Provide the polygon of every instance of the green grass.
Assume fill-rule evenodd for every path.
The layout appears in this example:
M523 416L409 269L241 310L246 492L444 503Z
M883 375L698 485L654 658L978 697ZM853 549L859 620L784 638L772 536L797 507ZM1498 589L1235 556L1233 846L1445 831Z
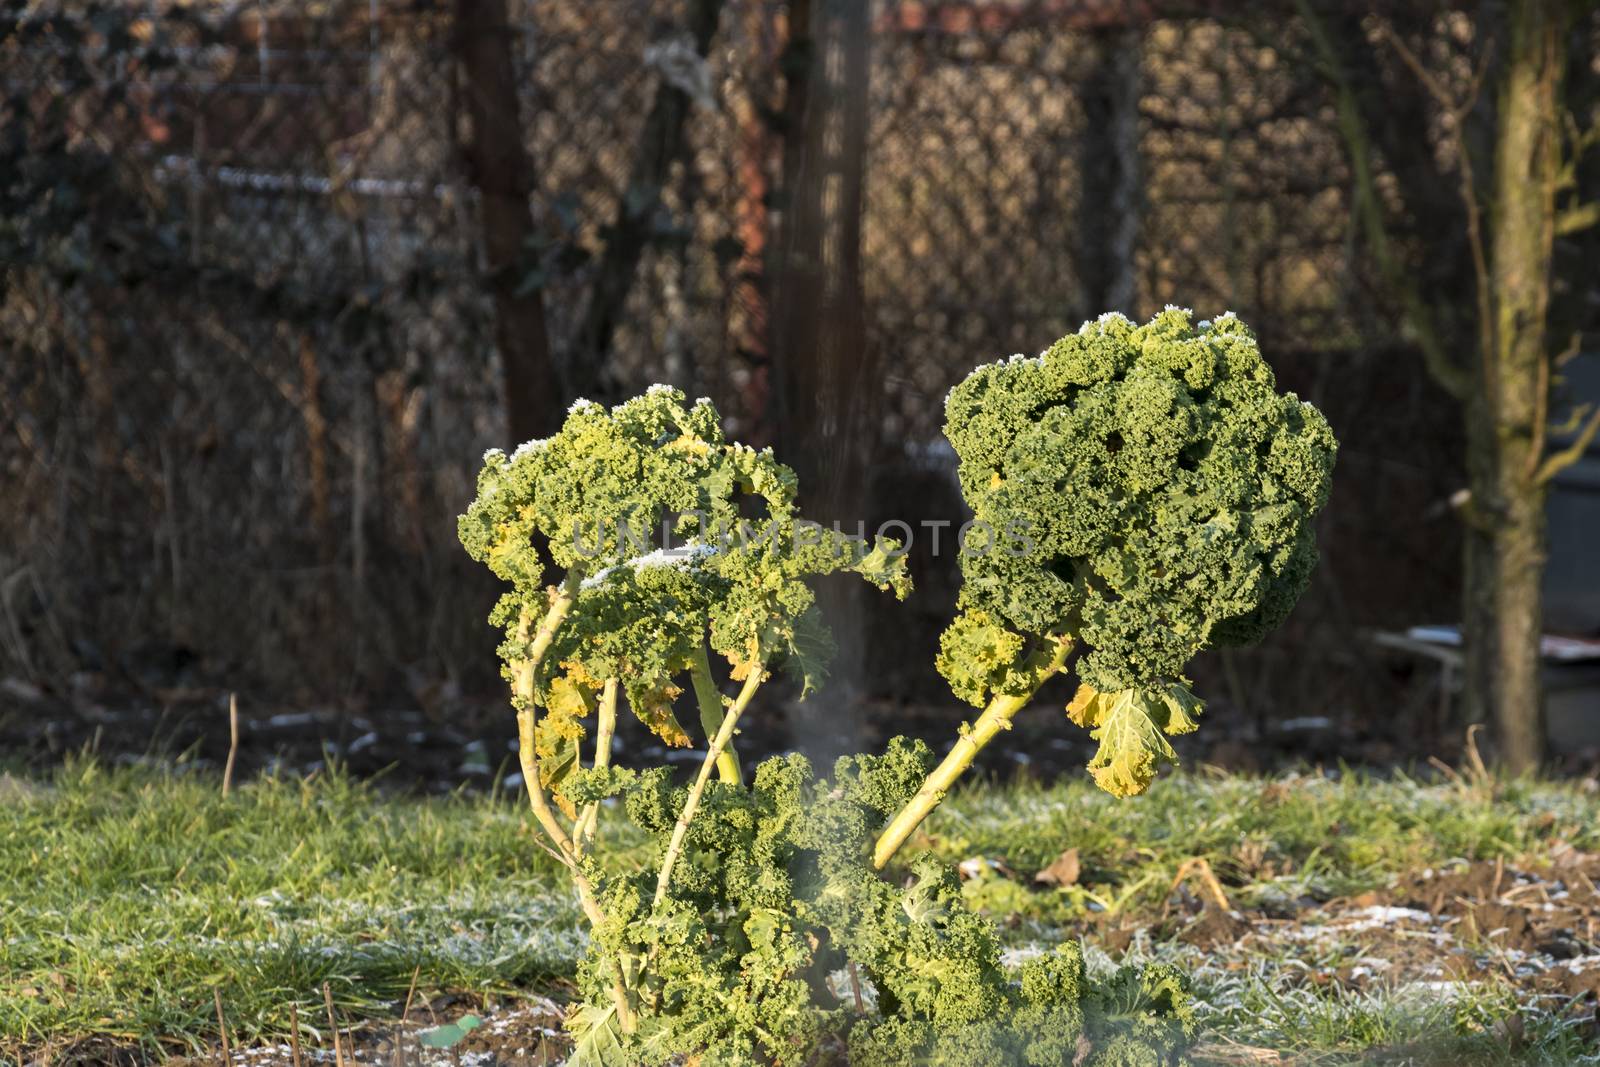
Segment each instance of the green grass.
M0 803L0 1046L101 1035L157 1046L196 1045L216 1030L211 987L221 988L231 1023L245 1038L286 1029L290 1001L316 1018L326 981L340 1006L356 1013L389 1011L419 965L427 988L505 991L569 973L583 946L575 902L551 860L533 846L521 811L502 798L403 799L333 774L308 782L262 779L222 799L215 779L79 765L63 770L45 791Z
M0 1059L29 1047L105 1036L165 1053L203 1046L215 1033L212 988L221 988L231 1024L245 1041L284 1033L291 1001L304 1013L320 1011L324 981L347 1014L388 1015L420 968L420 990L495 994L551 988L570 972L584 945L576 902L553 862L535 845L523 805L506 796L409 797L330 774L307 781L262 778L222 798L215 779L175 768L110 770L80 761L34 788L0 791ZM1139 917L1160 904L1179 861L1205 855L1244 903L1278 894L1344 894L1379 885L1394 874L1455 859L1535 854L1557 840L1600 849L1600 804L1573 785L1512 783L1492 803L1448 787L1346 774L1335 779L1167 778L1141 799L1117 802L1082 781L1055 786L976 787L960 794L927 825L936 848L952 860L981 855L1002 859L1025 878L1070 845L1080 849L1086 888L1057 894L1012 889L995 907L1019 915L1006 936L1014 943L1047 942L1068 921L1113 901ZM1295 981L1297 961L1262 958L1243 971L1207 970L1205 955L1181 945L1139 948L1191 966L1216 1039L1296 1051L1306 1062L1347 1062L1374 1048L1444 1047L1450 1056L1410 1062L1506 1062L1487 1023L1515 991L1490 987L1455 1000L1414 1003L1399 994L1314 988ZM1576 1062L1585 1047L1559 1012L1523 1008L1536 1062ZM608 865L639 864L638 839L609 830Z
M1212 1040L1220 1045L1293 1051L1293 1062L1304 1067L1378 1063L1424 1067L1510 1067L1515 1064L1571 1065L1600 1063L1600 1053L1567 1013L1554 1004L1535 1008L1520 1002L1518 991L1499 981L1441 996L1424 991L1385 989L1359 992L1339 985L1315 986L1295 983L1295 971L1280 960L1265 960L1245 973L1201 982L1208 1002L1203 1018ZM1506 1019L1521 1019L1521 1029L1514 1041L1507 1036Z
M1571 784L1515 782L1504 784L1492 803L1452 787L1422 784L1400 775L1383 778L1347 771L1335 777L1310 776L1273 781L1249 776L1172 775L1158 780L1143 797L1120 801L1083 782L974 789L955 794L927 825L941 852L956 858L976 855L1003 856L1014 869L1030 872L1044 867L1066 847L1078 847L1086 881L1128 886L1151 874L1146 900L1162 897L1180 862L1193 856L1205 856L1222 878L1245 884L1244 897L1296 888L1341 896L1381 885L1390 875L1455 859L1489 859L1526 854L1560 840L1590 851L1600 847L1600 801ZM1269 867L1281 873L1279 879L1261 879L1260 871Z

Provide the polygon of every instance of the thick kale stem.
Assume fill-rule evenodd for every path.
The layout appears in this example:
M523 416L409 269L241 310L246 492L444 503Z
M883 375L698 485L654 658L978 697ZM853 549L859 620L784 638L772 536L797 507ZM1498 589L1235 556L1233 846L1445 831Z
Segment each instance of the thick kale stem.
M519 639L526 639L533 633L528 656L515 664L513 675L513 701L517 711L519 761L533 814L572 876L584 914L596 931L607 919L598 902L598 896L581 863L581 851L564 829L551 806L542 783L535 746L535 681L538 667L549 647L557 630L575 603L582 576L578 569L570 571L535 632L532 611L526 607L522 608L517 631ZM619 976L614 976L612 992L619 1024L625 1034L636 1030L637 1021Z
M592 765L594 769L601 770L609 768L613 736L616 724L619 681L615 678L606 679L599 704L594 755ZM580 850L586 850L594 841L597 831L599 812L599 802L595 801L586 806L580 817L576 829L576 843Z
M583 910L592 923L597 925L605 920L591 886L579 865L580 853L551 807L539 776L538 759L534 746L536 720L532 707L518 709L519 760L533 813L546 835L554 845L558 857L569 870L577 886ZM517 673L522 674L523 669L520 665Z
M577 883L586 914L596 925L604 919L586 878L578 868L579 851L551 807L541 779L535 745L536 717L536 672L557 629L575 602L581 576L575 567L568 575L557 595L553 598L534 635L526 658L516 661L513 671L513 703L516 709L518 726L518 757L533 813ZM534 630L532 610L524 605L520 614L517 632L518 640L526 640Z
M574 567L566 576L534 635L529 650L528 661L535 670L543 658L554 638L556 632L571 610L576 601L583 577L580 568ZM523 622L531 626L531 618L525 611Z
M738 696L711 741L698 774L676 823L660 870L652 907L659 908L665 899L675 864L682 851L688 828L696 814L713 768L731 740L738 720L747 707L763 680L763 671L759 663L751 665L750 672Z
M698 643L691 667L691 680L699 707L701 722L708 741L717 735L724 721L724 708L722 695L714 680L705 642ZM736 751L730 741L716 760L720 780L737 784L743 781Z
M1009 729L1013 718L1031 699L1041 685L1062 668L1073 642L1067 637L1056 637L1049 646L1030 655L1021 672L1032 676L1033 682L1024 692L995 695L976 722L963 732L946 757L882 832L874 845L874 868L882 869L909 837L942 800L958 778L971 764L977 753L1003 729Z

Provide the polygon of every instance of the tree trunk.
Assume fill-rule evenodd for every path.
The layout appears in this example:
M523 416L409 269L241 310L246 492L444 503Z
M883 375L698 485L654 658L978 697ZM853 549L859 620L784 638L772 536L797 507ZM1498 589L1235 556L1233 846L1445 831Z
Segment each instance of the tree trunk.
M1470 496L1461 516L1463 520L1462 625L1465 655L1461 685L1466 723L1487 723L1495 718L1496 665L1494 651L1498 643L1495 599L1497 564L1495 528L1488 515L1480 514L1476 502L1492 500L1496 494L1496 470L1494 421L1481 386L1463 400L1462 412L1465 420L1466 472Z
M1541 582L1546 555L1545 494L1537 490L1508 501L1509 512L1497 539L1494 596L1497 632L1493 655L1496 673L1497 730L1503 763L1516 774L1537 771L1547 752L1541 676L1542 593Z
M1430 77L1397 35L1389 39L1443 109L1460 179L1477 339L1470 346L1454 325L1451 273L1439 274L1439 288L1417 284L1419 273L1435 274L1431 267L1405 263L1389 240L1372 168L1373 129L1384 133L1380 146L1398 180L1430 263L1459 260L1425 211L1437 198L1431 165L1406 144L1430 145L1414 118L1396 122L1403 106L1375 95L1371 76L1359 80L1370 87L1358 94L1343 57L1365 55L1360 21L1334 21L1331 37L1311 0L1296 4L1338 96L1340 126L1351 158L1356 211L1384 284L1397 294L1432 375L1463 403L1470 498L1462 510L1467 529L1464 557L1463 616L1466 704L1473 721L1493 720L1502 764L1517 774L1536 770L1546 753L1541 687L1542 581L1546 550L1546 435L1550 377L1549 324L1557 184L1561 172L1565 14L1561 0L1510 0L1501 19L1486 11L1479 29L1497 56L1498 97L1493 108L1450 99L1448 91ZM1482 197L1471 150L1478 144L1493 144L1492 176ZM1482 140L1454 126L1476 113L1487 119ZM1460 350L1477 356L1470 366L1455 361Z
M565 397L551 354L541 288L522 286L525 265L522 252L535 232L528 199L533 185L533 169L522 140L522 126L505 0L457 0L455 32L470 134L465 153L470 176L480 195L481 230L487 278L494 301L497 345L503 368L507 422L512 438L519 442L551 433L560 425Z
M1485 404L1468 406L1488 417L1470 420L1468 428L1492 456L1492 495L1475 509L1491 523L1493 546L1493 633L1471 633L1468 654L1493 664L1493 700L1500 753L1505 766L1515 774L1536 771L1546 752L1539 659L1542 628L1541 582L1546 552L1545 490L1539 469L1544 450L1551 359L1547 334L1555 212L1555 190L1560 163L1560 89L1564 64L1561 8L1557 0L1521 0L1508 10L1506 58L1500 87L1489 240L1491 251L1489 321L1482 332L1488 351L1480 369ZM1481 443L1488 419L1492 421L1493 445Z

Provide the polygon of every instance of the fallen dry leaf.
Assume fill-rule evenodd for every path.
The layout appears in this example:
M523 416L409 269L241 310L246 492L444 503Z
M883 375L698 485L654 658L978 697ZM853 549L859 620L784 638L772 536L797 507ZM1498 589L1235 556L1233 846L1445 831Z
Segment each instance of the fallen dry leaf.
M1060 887L1076 884L1081 874L1081 867L1078 850L1075 846L1066 850L1049 865L1035 874L1034 879L1038 883Z

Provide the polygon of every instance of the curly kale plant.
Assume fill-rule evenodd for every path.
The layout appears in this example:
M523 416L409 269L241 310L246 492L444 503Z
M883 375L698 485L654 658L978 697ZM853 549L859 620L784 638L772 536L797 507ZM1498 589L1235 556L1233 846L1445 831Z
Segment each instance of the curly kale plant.
M1187 983L1165 966L1126 968L1102 987L1090 988L1078 946L1071 942L1008 971L993 924L968 909L954 870L926 855L916 860L905 882L886 882L867 863L874 829L912 794L932 762L925 744L895 738L883 755L839 759L832 781L818 781L802 756L775 757L760 765L749 784L711 782L690 833L688 853L665 901L655 904L649 871L613 880L601 898L608 920L599 928L579 979L587 998L571 1015L580 1065L662 1064L671 1054L693 1052L704 1067L811 1063L829 1047L856 1067L911 1067L924 1064L1133 1066L1177 1063L1194 1025ZM631 819L666 850L687 790L672 787L668 768L634 771L583 771L570 789L586 802L620 796ZM612 960L622 960L637 1004L638 1026L628 1035L618 1028L604 979Z
M697 778L679 812L657 872L653 907L662 907L712 771L736 783L740 774L731 746L737 724L772 667L782 662L810 689L820 677L829 647L806 577L845 569L902 595L910 585L891 543L871 545L800 522L794 513L795 476L770 455L724 441L718 415L705 399L688 408L678 391L658 387L609 411L594 402L577 401L558 435L522 445L510 458L497 449L486 454L474 501L458 525L467 552L512 585L490 617L507 632L500 649L518 718L519 757L533 813L574 880L585 914L597 930L606 922L599 873L588 853L598 830L600 807L566 790L584 764L585 719L596 720L589 769L609 767L619 694L624 692L634 713L670 745L694 743L672 711L684 674L695 689L707 745ZM617 1025L625 1035L636 1029L634 981L618 957L605 964ZM711 673L707 646L727 659L740 689L736 699L724 698ZM740 518L746 500L765 510L759 531ZM648 540L660 520L664 540L684 538L677 547ZM546 587L547 558L561 576Z
M772 669L788 669L804 695L818 684L832 645L806 580L844 570L903 596L909 585L893 542L868 543L806 523L795 514L795 475L771 456L724 440L715 410L663 386L610 410L580 400L557 435L506 454L490 450L459 535L468 551L511 586L491 618L506 631L500 650L518 719L519 755L530 803L551 850L569 870L592 935L570 1018L576 1065L816 1063L831 1050L858 1067L1178 1064L1193 1024L1183 977L1165 968L1128 969L1092 989L1074 944L1007 970L992 926L967 907L952 869L924 853L894 882L878 874L978 751L1082 645L1082 686L1068 712L1101 742L1090 768L1100 785L1121 796L1141 791L1171 749L1162 735L1192 729L1199 706L1180 677L1188 658L1211 643L1251 640L1283 619L1315 560L1309 520L1324 501L1335 444L1317 411L1277 392L1248 331L1231 316L1196 327L1172 309L1141 328L1109 315L1037 357L978 369L950 395L948 433L961 459L960 480L992 550L964 552L961 613L944 636L939 664L956 693L986 709L935 770L926 744L895 739L884 754L844 757L823 782L798 755L765 761L747 780L732 747L738 723ZM610 756L622 698L668 745L705 745L692 782L675 785L670 767L614 767ZM654 844L651 863L635 871L601 868L593 854L601 813L619 807ZM700 740L675 715L686 675L699 710ZM738 696L724 696L711 670L712 652L728 662Z
M1181 674L1191 658L1206 647L1254 642L1283 621L1305 587L1317 558L1312 520L1327 498L1337 444L1321 412L1291 394L1280 394L1250 330L1232 313L1193 325L1189 311L1170 307L1140 327L1118 314L1103 315L1033 358L1018 357L974 370L948 397L946 432L959 458L959 482L977 520L963 548L961 612L943 636L938 665L957 695L986 710L878 841L876 861L886 863L985 744L1082 645L1076 669L1083 684L1067 712L1100 743L1088 767L1099 786L1120 797L1141 793L1173 751L1165 736L1192 731L1200 708Z

